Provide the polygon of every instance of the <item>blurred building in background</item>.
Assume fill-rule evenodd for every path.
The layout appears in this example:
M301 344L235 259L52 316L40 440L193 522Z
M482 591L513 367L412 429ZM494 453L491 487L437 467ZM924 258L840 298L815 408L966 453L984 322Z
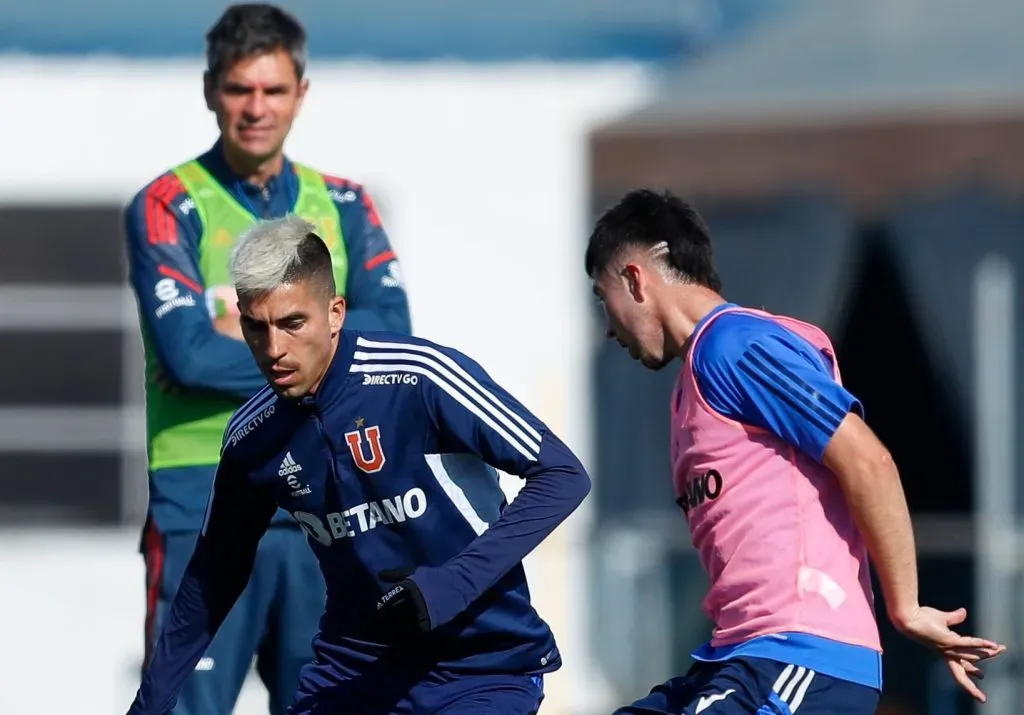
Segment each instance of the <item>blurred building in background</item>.
M441 58L477 63L534 60L545 62L631 60L673 62L687 58L741 34L793 4L793 0L592 0L521 0L515 3L482 3L471 0L349 0L341 6L322 0L294 0L280 3L304 19L315 54L322 59L374 58L390 62L434 61ZM0 27L0 46L9 52L59 56L105 54L139 59L202 55L204 34L217 12L229 3L183 0L173 5L150 7L124 0L109 0L89 7L70 0L50 0L5 9Z
M710 223L728 299L819 322L836 342L845 378L901 467L920 543L923 600L940 607L968 606L970 629L1016 644L1021 642L1018 547L1021 403L1024 141L1024 6L1007 0L824 0L533 0L503 4L453 0L283 1L310 29L311 89L286 150L296 159L365 184L373 192L402 263L417 334L462 347L576 447L596 478L589 503L527 561L539 609L555 628L567 665L549 680L546 715L598 715L688 667L687 654L709 631L698 609L705 585L669 489L667 399L676 370L649 374L602 340L581 262L591 218L625 191L640 185L671 188L694 199ZM0 691L0 711L107 714L126 708L137 684L144 606L143 563L136 549L146 491L141 359L134 303L124 283L120 211L131 195L156 174L210 146L216 129L201 97L203 34L227 3L186 0L173 5L42 1L0 9L0 248L0 549L0 604L5 612L0 667L19 688ZM971 711L935 660L885 627L887 713L946 715ZM986 679L989 715L1020 713L1016 662L1010 657ZM238 715L265 713L259 685L244 692ZM49 664L56 652L68 665L60 688Z

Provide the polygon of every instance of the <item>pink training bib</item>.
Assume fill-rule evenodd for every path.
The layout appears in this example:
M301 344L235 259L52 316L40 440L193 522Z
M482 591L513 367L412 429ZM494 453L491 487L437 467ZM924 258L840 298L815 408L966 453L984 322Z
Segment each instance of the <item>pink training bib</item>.
M732 421L713 410L699 393L692 368L693 347L712 322L727 312L744 312L771 319L810 342L831 360L836 381L840 380L831 343L822 330L797 320L743 308L727 308L709 319L693 337L673 393L671 459L676 499L685 511L692 539L711 584L702 609L715 624L711 646L731 645L765 634L796 631L881 651L866 549L835 474L791 445L764 430Z

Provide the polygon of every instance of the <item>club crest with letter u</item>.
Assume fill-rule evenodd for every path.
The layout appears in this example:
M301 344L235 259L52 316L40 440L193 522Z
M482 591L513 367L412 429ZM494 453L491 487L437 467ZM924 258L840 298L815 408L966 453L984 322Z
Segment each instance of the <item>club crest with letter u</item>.
M344 437L352 457L357 467L364 472L373 474L380 471L386 462L386 458L381 445L380 430L379 426L363 427L363 418L356 419L356 425L359 429L345 433Z

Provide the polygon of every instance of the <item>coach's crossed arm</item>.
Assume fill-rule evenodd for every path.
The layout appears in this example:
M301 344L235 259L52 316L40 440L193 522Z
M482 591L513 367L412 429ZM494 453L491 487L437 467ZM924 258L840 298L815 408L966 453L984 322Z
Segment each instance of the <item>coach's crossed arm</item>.
M130 285L136 297L143 330L156 354L167 387L189 390L214 391L248 398L266 383L245 343L226 335L228 327L217 328L211 320L205 294L206 288L199 267L198 244L201 228L196 217L183 215L178 205L189 196L174 174L166 174L138 194L125 210L125 235Z

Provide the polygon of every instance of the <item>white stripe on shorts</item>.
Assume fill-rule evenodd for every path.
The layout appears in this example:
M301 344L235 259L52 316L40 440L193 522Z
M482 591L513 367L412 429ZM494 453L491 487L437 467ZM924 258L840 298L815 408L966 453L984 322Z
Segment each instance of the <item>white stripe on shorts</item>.
M791 713L795 713L801 704L815 675L815 671L801 666L796 666L789 664L783 670L773 686L773 690L788 707Z

